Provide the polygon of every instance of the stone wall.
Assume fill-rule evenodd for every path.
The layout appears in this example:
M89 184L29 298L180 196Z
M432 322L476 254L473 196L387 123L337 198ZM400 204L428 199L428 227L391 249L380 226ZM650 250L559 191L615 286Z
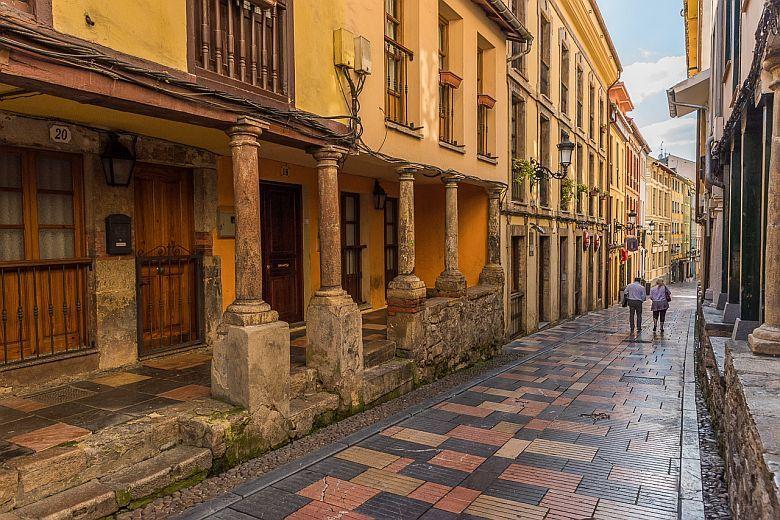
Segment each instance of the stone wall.
M424 310L420 312L421 330L421 337L414 341L412 350L398 352L416 362L416 378L421 382L429 382L451 372L496 355L500 351L504 337L504 313L501 288L481 285L468 288L466 296L459 298L433 298L426 300ZM390 316L388 324L389 328L389 339L392 339L393 322L396 317Z
M709 336L704 317L700 312L700 338L698 375L717 431L719 443L726 466L726 477L731 507L736 519L780 518L780 376L780 359L753 355L746 342Z

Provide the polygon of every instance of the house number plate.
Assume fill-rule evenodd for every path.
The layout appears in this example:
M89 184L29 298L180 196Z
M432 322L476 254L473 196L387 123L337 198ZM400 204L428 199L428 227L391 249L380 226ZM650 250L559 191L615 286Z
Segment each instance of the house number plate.
M66 144L70 143L72 138L72 132L70 128L66 126L60 125L52 125L50 128L50 139L52 142Z

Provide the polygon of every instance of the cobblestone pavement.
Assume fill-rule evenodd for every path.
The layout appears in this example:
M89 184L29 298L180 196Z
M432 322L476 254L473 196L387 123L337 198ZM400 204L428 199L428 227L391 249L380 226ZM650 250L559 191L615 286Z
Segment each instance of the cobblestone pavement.
M613 309L571 322L511 344L507 348L535 355L485 379L481 378L442 400L381 423L375 430L343 439L289 466L284 466L185 513L182 518L250 519L255 518L520 518L553 520L638 518L651 519L702 518L701 482L696 480L699 452L685 449L682 439L684 410L692 408L694 429L696 422L694 395L684 396L693 385L685 371L686 352L692 352L694 308L693 288L675 288L677 295L668 316L665 335L655 335L646 329L639 337L629 337L624 309ZM695 502L697 494L700 510L684 505Z

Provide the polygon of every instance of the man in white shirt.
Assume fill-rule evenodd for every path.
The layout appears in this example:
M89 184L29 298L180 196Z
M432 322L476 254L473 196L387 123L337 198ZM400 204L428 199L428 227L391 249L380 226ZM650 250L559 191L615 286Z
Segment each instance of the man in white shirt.
M636 330L641 333L642 323L642 308L643 304L646 299L646 290L644 286L641 282L641 278L637 277L632 284L630 284L626 287L624 297L627 301L627 305L630 310L630 324L631 334L634 334L635 326L635 314L636 316Z

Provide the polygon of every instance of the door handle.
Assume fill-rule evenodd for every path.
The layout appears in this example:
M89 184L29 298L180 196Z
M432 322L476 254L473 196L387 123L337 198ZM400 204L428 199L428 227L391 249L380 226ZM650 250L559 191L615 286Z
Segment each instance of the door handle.
M290 266L290 264L288 263L284 263L282 264L277 264L276 268L289 268Z

